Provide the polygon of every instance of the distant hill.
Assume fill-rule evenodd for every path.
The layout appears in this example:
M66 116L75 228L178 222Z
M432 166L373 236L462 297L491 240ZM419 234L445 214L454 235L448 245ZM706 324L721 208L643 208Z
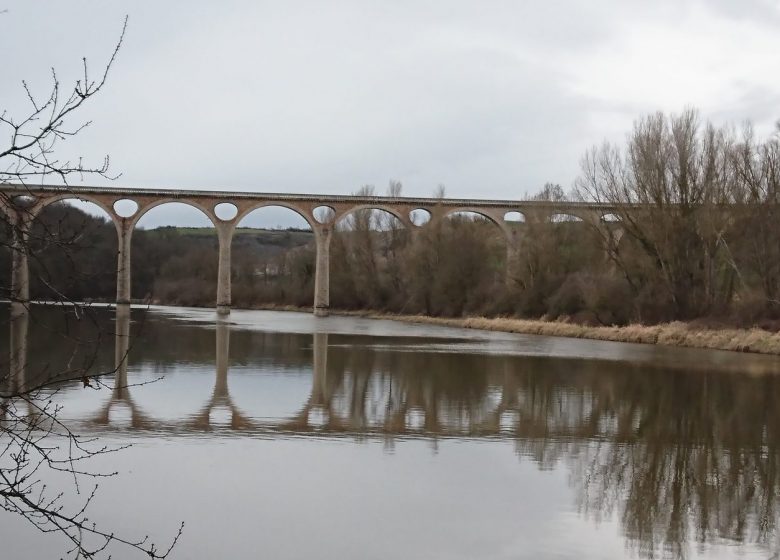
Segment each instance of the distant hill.
M312 231L297 228L279 229L249 228L237 228L234 234L232 247L234 251L243 249L257 256L267 257L283 253L295 248L302 247L314 242L314 235ZM217 236L215 228L181 227L167 226L153 229L139 231L150 240L161 239L169 239L174 236L186 237L190 242L197 244L203 243L212 246L217 246Z

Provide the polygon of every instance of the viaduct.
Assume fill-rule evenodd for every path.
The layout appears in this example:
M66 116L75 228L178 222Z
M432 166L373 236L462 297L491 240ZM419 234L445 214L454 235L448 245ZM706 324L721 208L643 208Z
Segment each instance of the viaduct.
M617 209L610 205L582 202L564 202L359 196L208 191L168 189L162 190L103 187L35 186L12 184L0 184L0 210L11 225L12 241L11 301L29 302L29 281L27 241L32 223L44 207L55 202L72 199L90 202L105 210L115 226L118 238L116 304L121 305L131 302L131 244L133 231L141 217L155 207L172 202L183 203L198 209L206 215L215 227L219 242L217 309L219 313L229 313L231 302L231 241L238 222L255 209L270 206L284 207L296 212L311 226L316 242L316 262L314 315L327 316L329 308L329 249L333 230L337 223L350 214L361 209L382 210L394 216L407 228L412 231L443 220L449 215L461 212L476 213L496 224L507 238L507 270L517 259L519 223L507 219L510 213L519 213L524 221L555 221L557 216L567 216L597 224L605 223L609 216L615 217ZM418 216L428 217L426 224L421 224Z

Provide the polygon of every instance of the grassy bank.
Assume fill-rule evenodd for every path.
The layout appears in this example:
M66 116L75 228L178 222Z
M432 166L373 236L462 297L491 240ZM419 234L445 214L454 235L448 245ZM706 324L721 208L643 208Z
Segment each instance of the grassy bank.
M505 318L468 317L464 318L447 318L418 315L400 315L379 313L371 311L347 311L331 310L332 314L401 321L412 323L525 334L566 337L619 342L624 342L760 353L780 356L780 334L756 328L750 329L724 328L705 328L682 322L674 322L650 326L634 325L618 327L589 326L564 322ZM266 309L293 311L310 311L309 309L286 306L270 306Z
M560 322L503 318L490 318L478 317L453 319L421 316L392 316L370 315L410 322L515 333L578 338L609 341L651 344L725 350L780 355L780 333L773 333L759 329L709 329L699 328L680 322L667 323L653 326L633 325L621 327L596 327Z

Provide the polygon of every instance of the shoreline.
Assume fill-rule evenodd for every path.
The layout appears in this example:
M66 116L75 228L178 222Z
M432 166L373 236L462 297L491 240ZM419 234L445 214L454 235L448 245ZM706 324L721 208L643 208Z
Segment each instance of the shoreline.
M558 321L548 321L499 317L495 318L477 317L448 318L420 315L405 315L363 310L352 311L331 309L330 314L334 316L348 316L399 321L410 323L523 334L586 339L603 341L647 344L752 353L780 356L780 333L774 333L758 328L745 329L735 328L702 328L680 321L648 326L636 324L624 326L590 326ZM271 305L254 308L260 310L311 312L311 308L291 306L276 306Z
M522 334L657 345L662 346L696 348L780 356L780 332L775 333L758 328L707 328L680 321L651 325L634 324L625 326L590 326L560 321L550 321L501 317L472 317L450 318L421 315L409 315L386 313L369 310L348 310L330 309L330 315L399 321L409 323ZM236 310L258 310L300 312L312 313L312 307L267 304L249 308L232 308ZM91 302L87 305L114 306L112 302ZM35 304L47 304L52 302L39 301ZM152 305L169 305L154 302ZM135 305L149 305L139 302Z

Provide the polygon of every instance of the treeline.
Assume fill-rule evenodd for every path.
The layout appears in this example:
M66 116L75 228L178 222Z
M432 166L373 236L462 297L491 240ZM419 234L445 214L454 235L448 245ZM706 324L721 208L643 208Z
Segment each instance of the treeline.
M334 256L339 268L332 270L332 303L339 307L370 307L408 313L443 315L478 314L509 314L524 317L566 318L593 324L653 323L676 320L694 320L778 329L780 314L780 128L767 140L758 141L750 125L737 134L732 127L703 123L694 109L678 115L651 114L638 120L623 147L607 144L588 150L581 162L582 172L568 196L558 185L546 185L535 200L597 202L614 208L608 215L576 221L540 219L527 215L525 224L517 225L514 258L507 262L505 243L497 227L480 218L457 217L410 234L394 230L369 236L371 217L367 212L351 221L345 233L334 239Z
M778 213L780 178L780 131L760 142L748 125L739 135L731 128L702 123L693 109L677 115L654 114L638 119L624 146L606 145L589 150L582 159L582 172L571 192L550 183L532 198L551 201L579 200L609 204L615 212L597 218L550 220L548 216L526 216L525 222L510 224L511 243L497 225L476 215L458 215L408 231L394 218L380 211L361 210L338 223L331 244L331 307L446 316L498 315L569 320L592 324L654 323L675 320L702 320L775 329L780 315L780 224ZM32 297L48 297L59 291L75 299L113 299L115 288L116 236L112 225L62 204L48 207L35 226L32 242ZM133 233L133 297L161 303L210 306L215 304L218 246L214 231L164 228ZM269 304L311 306L314 292L315 252L312 232L241 232L235 236L232 255L233 306L251 307ZM400 195L400 183L391 183L389 194ZM374 194L373 187L364 187L359 194Z
M750 124L738 135L731 127L702 123L696 110L687 110L679 115L652 114L637 121L624 149L608 144L589 150L582 160L582 176L577 180L576 194L582 199L615 204L625 238L618 246L608 242L610 257L627 294L637 303L633 319L660 320L726 317L744 324L772 324L780 310L780 229L778 206L780 191L780 122L773 136L764 141L757 140Z

